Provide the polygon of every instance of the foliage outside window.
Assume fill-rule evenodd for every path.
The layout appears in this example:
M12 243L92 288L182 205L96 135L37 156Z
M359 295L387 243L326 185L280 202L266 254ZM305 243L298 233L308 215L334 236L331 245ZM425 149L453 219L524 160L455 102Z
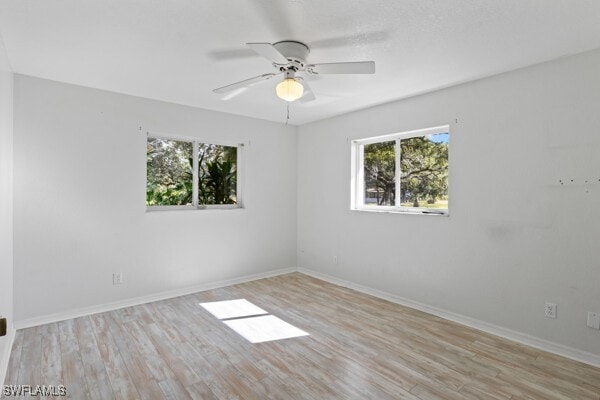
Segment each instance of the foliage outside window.
M393 211L444 214L448 213L448 162L449 126L440 127L354 141L352 145L353 155L353 209Z
M147 144L147 161L146 206L151 207L189 208L202 207L216 207L225 208L239 206L238 175L238 147L174 139L154 137L148 137Z

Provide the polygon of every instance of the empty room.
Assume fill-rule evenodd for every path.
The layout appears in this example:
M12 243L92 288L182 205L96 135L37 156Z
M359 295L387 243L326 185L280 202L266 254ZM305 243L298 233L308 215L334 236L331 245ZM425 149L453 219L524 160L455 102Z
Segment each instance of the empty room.
M600 0L200 0L0 0L0 398L145 399L403 399L600 400L600 121Z

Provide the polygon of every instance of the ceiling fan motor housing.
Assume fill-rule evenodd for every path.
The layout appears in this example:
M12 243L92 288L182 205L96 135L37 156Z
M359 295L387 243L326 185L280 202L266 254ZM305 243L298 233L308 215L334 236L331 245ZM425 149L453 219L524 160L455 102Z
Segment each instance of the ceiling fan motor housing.
M278 51L288 59L290 67L294 68L294 70L300 70L304 68L308 54L310 53L310 49L306 44L296 41L281 41L273 44L277 51ZM274 63L273 65L277 68L284 70L286 69L284 65Z

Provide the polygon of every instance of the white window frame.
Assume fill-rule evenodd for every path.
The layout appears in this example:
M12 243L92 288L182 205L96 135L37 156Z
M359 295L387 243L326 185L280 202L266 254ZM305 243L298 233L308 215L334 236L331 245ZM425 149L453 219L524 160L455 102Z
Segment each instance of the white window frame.
M409 131L354 140L351 143L351 210L379 212L392 212L409 214L430 215L449 215L449 209L435 209L420 207L403 207L397 200L397 205L391 206L379 206L366 204L364 200L364 146L369 144L394 141L396 142L395 161L395 168L396 174L395 179L397 199L400 199L400 192L401 180L399 179L400 167L400 141L403 139L443 133L448 133L450 138L450 125L429 128Z
M243 173L244 167L242 166L244 159L244 144L222 141L204 140L192 137L158 133L147 132L145 146L147 146L148 138L187 142L192 143L193 147L193 167L192 205L162 205L146 206L146 211L187 210L225 209L243 209L242 195L243 181L244 177ZM198 151L200 143L205 144L217 145L237 148L236 155L236 204L225 204L203 205L198 203ZM146 188L147 186L147 177L148 171L145 169Z

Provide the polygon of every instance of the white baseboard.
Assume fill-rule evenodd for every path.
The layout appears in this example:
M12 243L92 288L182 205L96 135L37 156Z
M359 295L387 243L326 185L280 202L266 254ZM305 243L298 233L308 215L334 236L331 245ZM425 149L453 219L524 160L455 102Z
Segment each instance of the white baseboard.
M501 337L548 352L591 365L596 367L600 367L600 356L557 343L542 339L523 333L492 324L459 314L441 309L385 292L305 268L298 268L298 272L302 273L333 284L346 287L367 294L395 303L415 309Z
M4 384L8 370L8 366L15 336L16 331L14 327L10 327L8 331L7 340L7 346L4 352L4 354L0 355L0 388L2 388Z
M189 294L223 287L252 281L290 273L298 271L296 268L286 268L226 280L210 283L202 284L160 293L107 303L95 306L81 308L53 314L49 315L21 320L14 322L15 329L23 329L32 327L66 320L119 309L123 308L167 299L182 296Z

